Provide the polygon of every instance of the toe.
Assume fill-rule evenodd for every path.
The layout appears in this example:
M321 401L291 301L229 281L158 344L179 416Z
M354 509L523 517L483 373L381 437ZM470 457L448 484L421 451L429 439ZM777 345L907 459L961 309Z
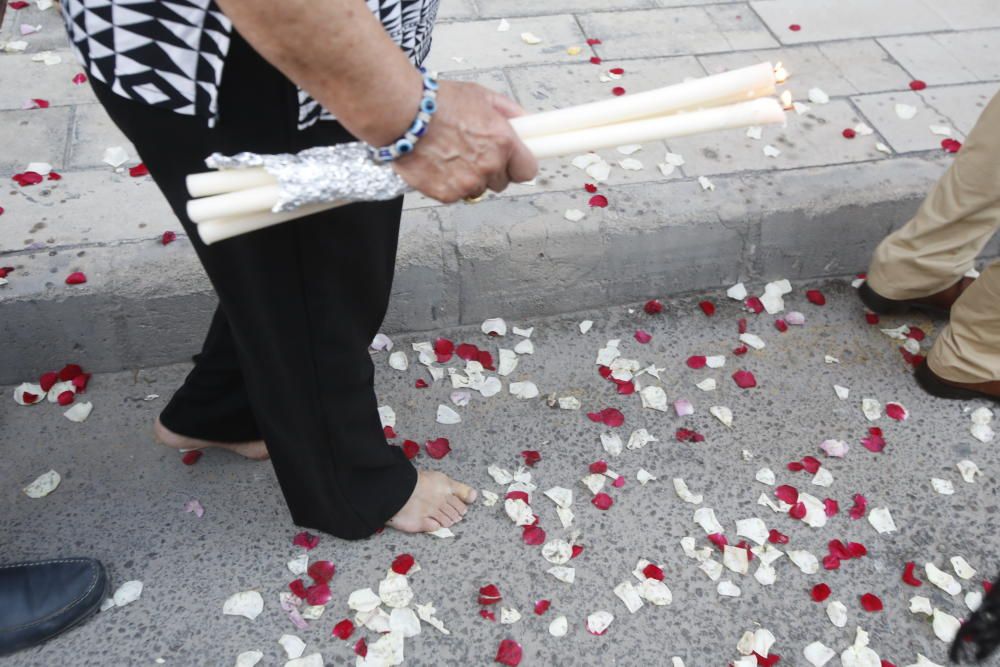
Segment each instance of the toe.
M453 493L466 504L470 504L474 502L477 496L476 490L460 482L452 481L451 488Z
M430 518L437 522L443 527L449 527L455 523L442 509L430 515Z
M468 510L468 506L456 496L452 495L448 499L448 503L450 507L454 509L460 516L464 517Z

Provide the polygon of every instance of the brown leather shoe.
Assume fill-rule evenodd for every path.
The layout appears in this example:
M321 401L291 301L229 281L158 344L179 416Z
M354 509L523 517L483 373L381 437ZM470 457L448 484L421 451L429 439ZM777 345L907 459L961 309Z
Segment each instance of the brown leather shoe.
M923 390L930 394L938 397L951 399L972 400L986 398L1000 403L1000 380L991 381L980 383L963 383L955 382L942 378L933 372L925 360L916 368L915 375L916 380Z
M912 309L917 309L936 316L948 317L951 307L968 286L972 284L974 278L964 277L959 281L948 288L932 295L915 299L901 300L889 299L880 295L871 288L867 282L863 283L858 290L859 297L868 309L880 315L893 315L905 313Z

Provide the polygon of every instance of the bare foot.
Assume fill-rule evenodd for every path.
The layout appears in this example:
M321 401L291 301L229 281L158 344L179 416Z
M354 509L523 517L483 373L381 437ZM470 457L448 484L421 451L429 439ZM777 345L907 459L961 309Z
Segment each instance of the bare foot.
M165 427L157 417L154 426L154 435L157 441L166 446L177 449L187 450L217 448L228 450L252 460L268 460L269 456L265 442L261 440L242 443L229 443L195 439L177 434Z
M417 484L411 496L400 512L387 522L388 526L401 531L410 533L431 532L443 527L450 527L462 519L468 510L468 505L475 501L478 492L468 486L453 480L440 472L424 470L419 470Z

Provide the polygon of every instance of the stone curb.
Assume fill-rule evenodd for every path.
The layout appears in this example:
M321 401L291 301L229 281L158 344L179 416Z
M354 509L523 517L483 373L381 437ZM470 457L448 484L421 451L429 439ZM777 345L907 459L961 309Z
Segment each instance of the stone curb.
M478 322L491 315L512 318L568 312L727 286L739 280L755 283L782 277L801 281L865 271L871 250L893 227L909 218L946 163L938 157L914 157L850 165L755 173L714 178L715 191L706 192L692 179L618 186L610 191L610 207L590 210L579 223L565 220L565 209L582 206L579 192L553 192L492 199L479 204L410 209L405 212L393 298L384 328L387 332L424 330ZM0 294L0 383L17 383L67 361L77 361L95 373L183 361L197 351L216 301L186 238L165 247L152 240L111 245L97 244L10 255L4 261L17 267ZM85 257L89 281L69 288L62 281ZM1000 239L995 239L986 256L1000 255Z

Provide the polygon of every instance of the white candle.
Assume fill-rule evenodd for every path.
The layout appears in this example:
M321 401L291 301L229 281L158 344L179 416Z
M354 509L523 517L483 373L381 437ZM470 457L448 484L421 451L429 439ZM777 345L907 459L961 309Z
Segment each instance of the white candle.
M276 179L272 176L262 167L232 169L200 173L187 176L186 183L188 191L191 197L202 197L268 185L276 183Z
M563 109L523 116L511 120L512 125L522 139L559 133L684 111L689 111L737 103L771 95L775 93L775 76L771 62L756 65L639 93L635 93Z

